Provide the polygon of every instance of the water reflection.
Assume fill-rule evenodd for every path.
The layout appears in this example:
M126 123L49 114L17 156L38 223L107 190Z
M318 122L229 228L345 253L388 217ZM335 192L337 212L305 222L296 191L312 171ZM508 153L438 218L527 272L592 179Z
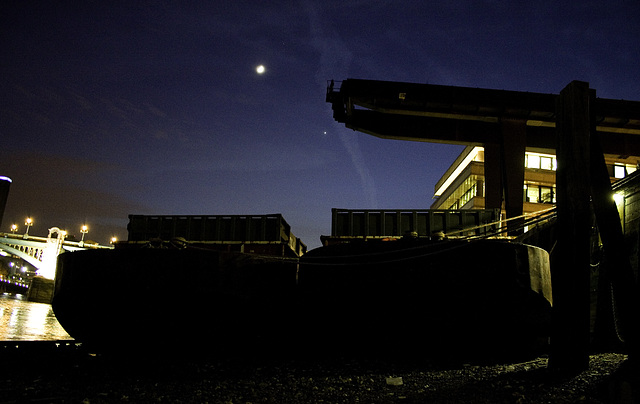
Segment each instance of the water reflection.
M27 301L25 296L5 293L0 295L0 341L4 340L23 341L52 340L68 340L72 339L64 330L57 320L49 304L31 302Z

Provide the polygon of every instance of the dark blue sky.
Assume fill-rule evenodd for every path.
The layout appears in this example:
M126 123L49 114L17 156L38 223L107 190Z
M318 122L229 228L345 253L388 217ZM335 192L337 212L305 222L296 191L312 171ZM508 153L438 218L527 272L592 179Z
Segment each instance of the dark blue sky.
M196 1L80 1L76 2L14 1L0 6L0 174L14 179L1 231L7 231L12 223L23 224L25 216L32 215L36 224L29 233L44 235L55 225L77 234L84 221L90 226L89 238L105 244L113 233L124 240L129 214L253 214L282 213L292 229L310 247L320 246L319 235L330 233L331 208L429 208L436 182L461 150L459 146L384 140L349 130L333 121L330 105L324 101L327 79L363 78L551 93L557 93L572 80L588 81L599 97L640 101L640 4L637 0L588 2L528 1L272 1ZM265 75L255 73L258 64L266 66Z

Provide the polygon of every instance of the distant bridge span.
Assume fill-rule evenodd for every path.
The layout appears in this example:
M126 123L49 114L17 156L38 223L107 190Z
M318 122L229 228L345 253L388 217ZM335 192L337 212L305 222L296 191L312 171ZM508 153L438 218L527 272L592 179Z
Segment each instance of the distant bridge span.
M21 235L8 234L4 234L4 236L0 236L0 249L7 253L18 257L27 262L38 270L42 268L44 252L51 242L50 238L44 237L29 236L25 237ZM82 250L90 248L111 249L111 246L103 246L95 244L90 244L72 241L61 241L60 252L65 251L73 251Z
M37 269L40 269L42 254L46 245L46 243L30 241L31 240L11 239L13 238L0 237L0 249L12 255L14 255L24 260Z

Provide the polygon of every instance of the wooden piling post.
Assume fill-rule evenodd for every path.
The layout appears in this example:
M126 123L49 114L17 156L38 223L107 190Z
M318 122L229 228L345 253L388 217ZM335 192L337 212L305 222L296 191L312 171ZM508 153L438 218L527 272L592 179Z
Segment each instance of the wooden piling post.
M553 289L554 313L549 365L551 369L563 371L576 371L588 368L589 359L590 307L590 247L589 243L591 222L590 199L590 90L587 82L574 81L562 90L557 100L556 110L557 116L557 154L558 166L556 175L557 193L557 243L552 252L551 261L551 272Z

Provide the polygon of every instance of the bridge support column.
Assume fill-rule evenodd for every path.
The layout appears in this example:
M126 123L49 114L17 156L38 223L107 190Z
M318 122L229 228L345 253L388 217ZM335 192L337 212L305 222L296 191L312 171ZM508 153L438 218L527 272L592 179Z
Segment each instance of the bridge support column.
M526 121L507 119L503 118L501 121L502 135L502 148L505 202L505 210L508 219L519 217L518 219L509 222L507 226L509 236L515 236L521 234L523 231L522 227L525 219L521 217L523 213L523 192L525 161L526 139Z
M526 121L503 119L501 123L500 143L485 143L484 173L485 179L485 207L489 209L501 209L503 200L507 218L513 218L523 215L523 194L525 153L526 145ZM523 219L508 222L507 228L509 235L516 235L521 233Z
M484 166L485 188L485 208L490 209L502 209L503 193L501 148L499 144L493 143L486 143L484 146Z

